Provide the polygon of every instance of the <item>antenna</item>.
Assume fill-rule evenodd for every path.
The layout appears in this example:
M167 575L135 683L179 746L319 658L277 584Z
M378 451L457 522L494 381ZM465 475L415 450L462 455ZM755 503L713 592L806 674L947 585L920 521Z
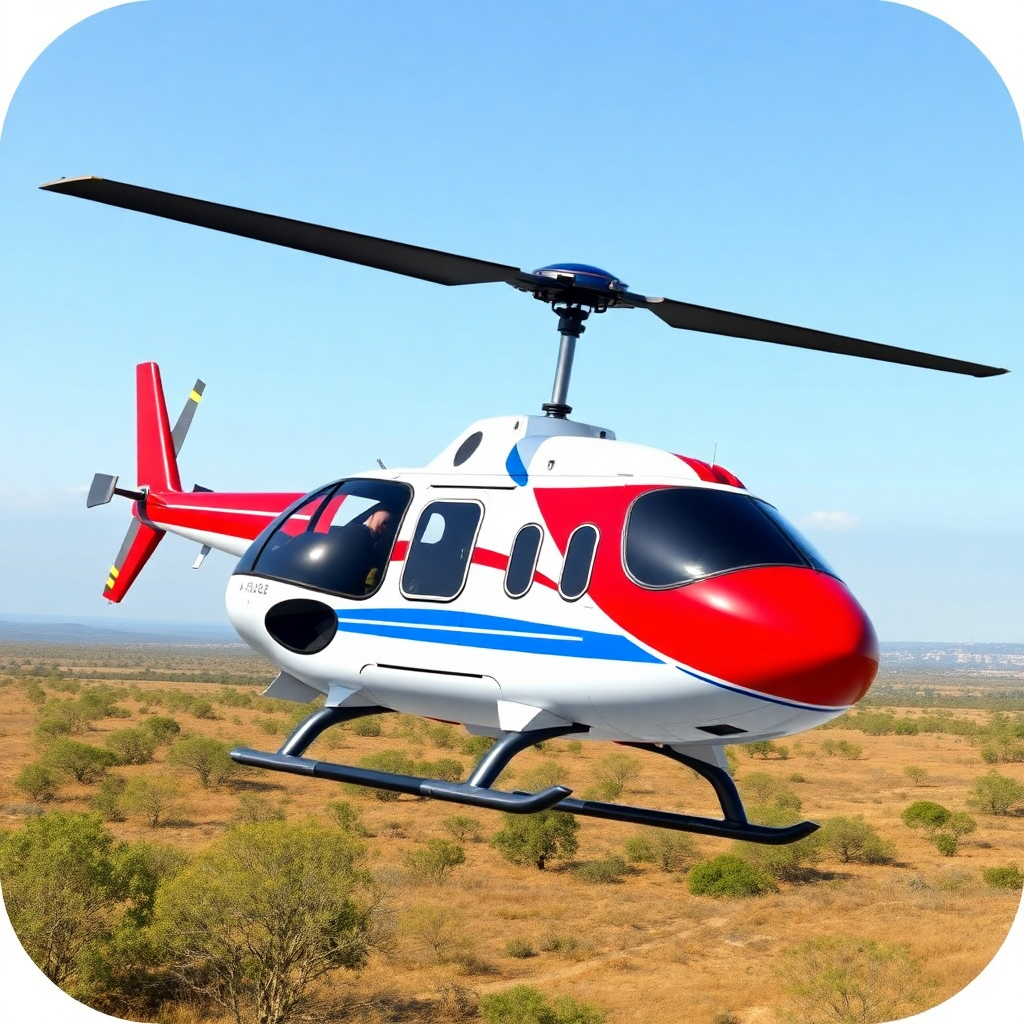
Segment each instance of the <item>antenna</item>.
M710 463L713 467L716 463L717 447L717 442L715 442L713 450L712 458Z

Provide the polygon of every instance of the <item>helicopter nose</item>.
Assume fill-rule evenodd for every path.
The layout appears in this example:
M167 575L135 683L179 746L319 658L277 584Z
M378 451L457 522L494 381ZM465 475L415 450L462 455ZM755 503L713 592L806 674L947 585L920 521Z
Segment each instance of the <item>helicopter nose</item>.
M720 678L780 698L820 705L841 706L855 703L866 693L878 669L878 639L866 614L842 581L819 571L793 567L750 568L692 583L683 589L696 619L708 626L700 643L704 654L689 663L698 668L702 662Z

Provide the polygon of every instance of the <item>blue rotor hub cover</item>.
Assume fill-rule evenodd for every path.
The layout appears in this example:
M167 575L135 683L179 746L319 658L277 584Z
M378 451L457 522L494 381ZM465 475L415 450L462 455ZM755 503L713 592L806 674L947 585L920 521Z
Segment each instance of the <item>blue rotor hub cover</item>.
M627 289L627 285L619 279L605 270L589 265L577 263L563 263L546 266L533 271L535 275L556 279L568 277L572 277L577 287L598 291L623 291Z

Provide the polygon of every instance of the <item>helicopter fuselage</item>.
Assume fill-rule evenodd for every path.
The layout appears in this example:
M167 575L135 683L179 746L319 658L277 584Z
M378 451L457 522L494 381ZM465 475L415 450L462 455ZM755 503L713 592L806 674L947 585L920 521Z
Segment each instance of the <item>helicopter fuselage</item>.
M241 638L282 670L267 694L305 702L326 694L329 704L370 704L466 725L471 732L491 735L565 723L586 725L588 738L703 745L760 740L800 732L839 715L866 693L877 668L877 643L870 621L848 590L800 535L723 468L648 447L617 441L611 431L561 418L519 415L474 423L423 469L374 470L303 495L224 496L218 508L215 494L149 496L144 521L242 557L225 593L228 615ZM387 507L392 529L374 540L378 564L367 570L364 519Z

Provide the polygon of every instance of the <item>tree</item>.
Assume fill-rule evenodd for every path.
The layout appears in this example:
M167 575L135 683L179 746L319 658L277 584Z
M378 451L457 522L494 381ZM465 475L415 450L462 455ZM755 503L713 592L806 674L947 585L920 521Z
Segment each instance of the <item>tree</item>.
M336 968L358 969L365 963L375 903L366 895L368 878L355 867L362 848L343 833L325 832L321 824L268 821L233 828L196 856L190 865L158 890L154 922L164 946L166 963L183 984L201 992L231 1014L237 1024L282 1024L300 1013L314 982Z
M127 815L139 814L145 818L150 827L154 828L183 813L184 807L182 787L177 779L167 776L138 776L126 782L123 790L117 800L117 807Z
M181 732L180 725L174 717L155 715L146 719L143 724L143 728L151 734L158 744L168 743Z
M24 766L13 781L14 787L23 792L32 800L36 802L47 802L55 796L59 787L59 783L52 769L43 762L34 762Z
M195 737L176 741L168 750L167 764L192 771L196 774L203 788L220 785L238 773L240 766L229 757L229 745L212 738Z
M822 844L819 831L795 842L776 845L754 843L739 841L735 845L732 851L777 880L795 882L807 878L809 868L820 861L822 853ZM758 819L760 823L777 827L794 824L798 816L790 810L782 807L760 808Z
M903 770L903 774L912 781L915 786L922 786L929 773L923 768L916 765L906 765Z
M723 854L709 860L699 863L692 868L687 877L687 886L691 894L718 897L744 897L757 895L772 891L775 887L773 880L768 874L736 854Z
M791 1002L791 1019L798 1024L872 1024L905 1016L921 1006L925 984L921 976L921 966L904 946L888 945L849 935L818 937L785 952L779 972Z
M53 741L47 748L41 762L54 771L68 776L83 784L90 784L99 780L111 766L117 763L117 756L111 751L67 738L61 738Z
M471 950L472 940L467 934L465 916L460 912L448 906L418 905L412 907L402 915L400 926L401 932L421 955L425 955L429 960L439 965L452 962Z
M459 814L448 817L442 820L441 825L457 842L463 843L467 841L479 841L481 837L481 825L478 819L472 816Z
M0 833L0 876L3 880L5 904L13 926L26 952L54 984L69 989L85 949L111 933L131 896L131 869L117 863L118 852L98 815L52 812L29 820L21 829Z
M1024 800L1024 785L1023 785L993 769L976 781L972 790L972 796L968 801L969 805L985 813L996 816L1007 815L1016 805Z
M503 828L492 837L491 843L507 861L517 864L533 864L542 871L548 859L571 857L578 849L577 834L580 826L573 815L562 812L547 810L536 813L520 815L503 813Z

